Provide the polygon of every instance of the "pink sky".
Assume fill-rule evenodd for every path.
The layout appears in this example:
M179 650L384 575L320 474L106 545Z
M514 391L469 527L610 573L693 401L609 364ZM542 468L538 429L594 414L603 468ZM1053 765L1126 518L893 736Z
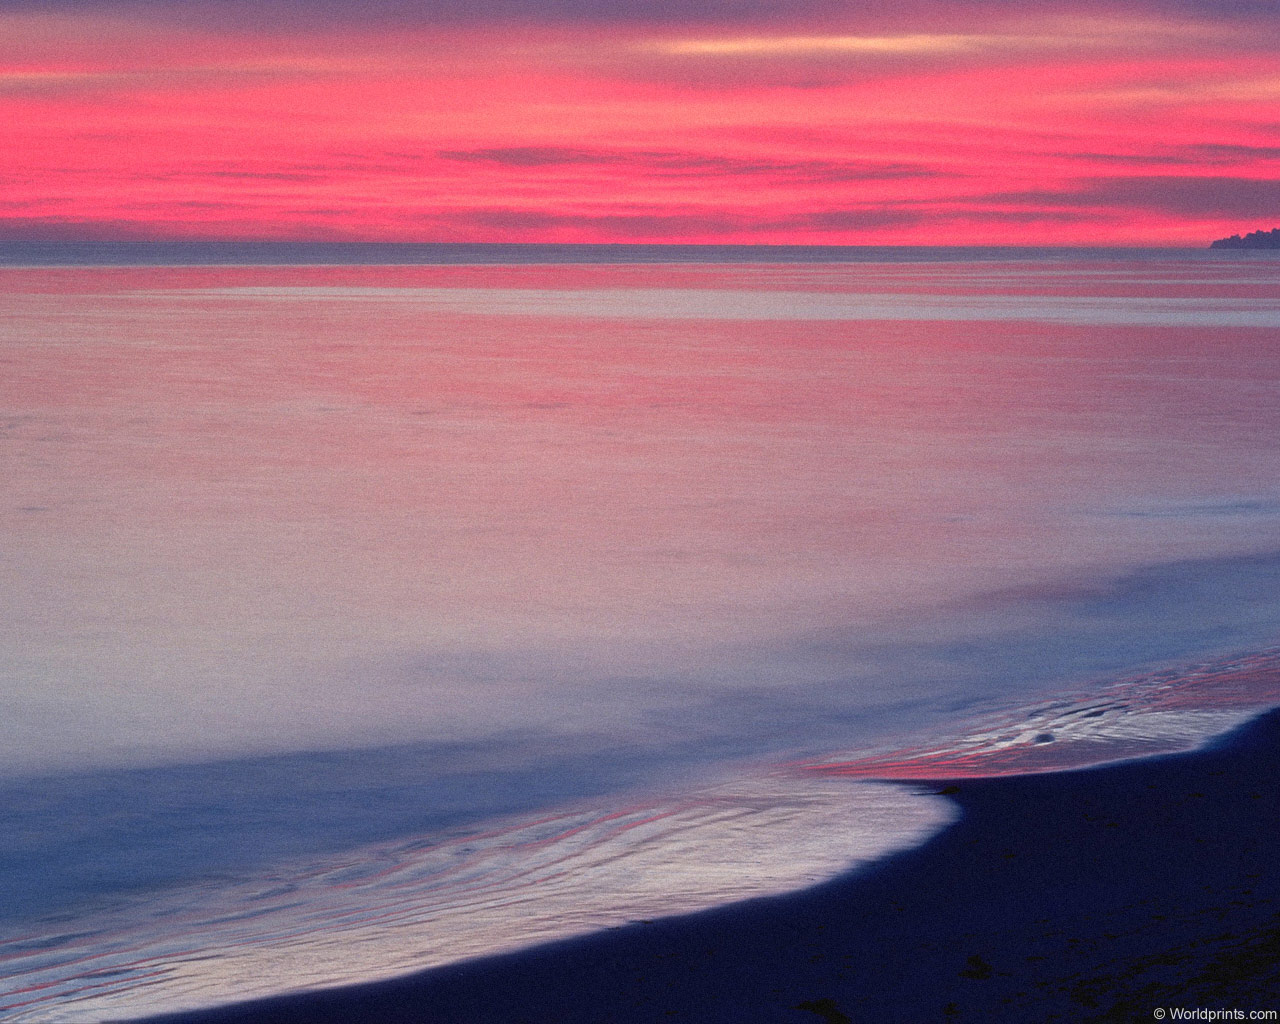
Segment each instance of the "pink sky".
M1280 222L1280 18L1264 5L1183 1L1075 9L1064 3L1011 6L922 0L877 17L874 5L810 6L764 20L724 3L698 21L642 9L622 18L588 0L483 6L469 16L403 8L277 0L237 7L85 0L77 5L9 5L0 16L0 238L253 238L418 241L1191 244Z

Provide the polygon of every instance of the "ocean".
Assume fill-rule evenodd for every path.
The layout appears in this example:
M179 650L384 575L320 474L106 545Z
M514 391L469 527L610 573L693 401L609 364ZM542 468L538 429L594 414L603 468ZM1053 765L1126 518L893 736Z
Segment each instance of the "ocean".
M811 885L928 839L954 817L922 779L1059 769L1193 747L1280 700L1280 258L1265 252L1121 250L17 243L0 246L0 707L0 1013L15 1021L96 1022L380 977Z

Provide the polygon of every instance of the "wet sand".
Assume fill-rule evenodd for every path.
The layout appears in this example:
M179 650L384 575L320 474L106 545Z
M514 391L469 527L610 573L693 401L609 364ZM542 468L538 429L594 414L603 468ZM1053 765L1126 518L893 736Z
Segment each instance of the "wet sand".
M928 784L960 803L962 819L925 846L810 890L453 966L391 981L285 997L150 1019L188 1024L321 1024L356 1021L521 1024L688 1021L700 1024L976 1021L1150 1021L1156 1007L1280 1009L1280 711L1275 710L1201 751L1054 774Z

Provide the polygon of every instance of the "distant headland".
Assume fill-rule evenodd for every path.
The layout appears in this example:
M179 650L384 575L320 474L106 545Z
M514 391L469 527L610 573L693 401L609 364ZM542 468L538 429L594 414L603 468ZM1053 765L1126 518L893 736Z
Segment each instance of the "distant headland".
M1239 234L1213 241L1210 245L1210 249L1280 249L1280 228L1275 228L1269 231L1260 230L1249 233L1242 237Z

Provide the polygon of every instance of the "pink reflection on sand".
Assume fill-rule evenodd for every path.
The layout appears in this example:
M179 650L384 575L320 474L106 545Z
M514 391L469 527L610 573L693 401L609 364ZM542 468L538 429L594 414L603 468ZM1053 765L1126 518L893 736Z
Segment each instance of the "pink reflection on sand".
M804 770L824 774L885 779L941 779L1025 774L1085 767L1111 761L1191 749L1215 733L1221 732L1280 702L1280 647L1127 678L1076 696L1067 696L1033 708L973 722L961 735L887 753L796 765Z

